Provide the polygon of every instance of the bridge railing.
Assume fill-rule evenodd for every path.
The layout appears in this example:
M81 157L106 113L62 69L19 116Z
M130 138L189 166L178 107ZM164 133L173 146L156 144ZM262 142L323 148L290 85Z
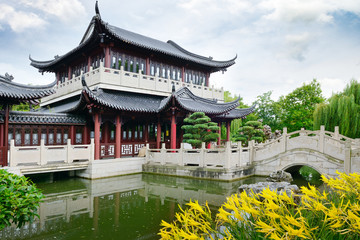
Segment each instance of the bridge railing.
M77 160L92 161L94 157L94 141L92 138L90 144L86 145L71 145L71 141L69 138L66 145L57 145L51 146L45 145L43 139L41 141L39 146L15 146L14 140L13 138L10 142L9 167L33 165L43 166L49 164L55 164L72 163Z
M207 149L204 142L200 149L185 149L183 143L181 143L181 147L178 149L166 149L163 143L161 149L150 149L148 144L146 147L147 148L146 161L148 163L156 163L162 165L169 164L181 166L191 166L208 167L221 168L230 169L228 168L247 166L251 164L250 160L253 155L254 144L255 143L251 142L250 146L245 148L241 146L240 141L237 145L232 145L231 142L226 142L224 148L215 148Z

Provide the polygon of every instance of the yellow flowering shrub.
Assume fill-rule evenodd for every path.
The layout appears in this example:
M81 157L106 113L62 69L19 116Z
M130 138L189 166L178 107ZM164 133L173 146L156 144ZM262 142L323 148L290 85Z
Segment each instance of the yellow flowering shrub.
M338 173L339 178L329 178L322 176L323 182L328 186L327 190L321 192L313 186L301 187L301 194L289 196L285 193L279 194L266 188L260 194L248 194L244 192L230 196L220 208L214 220L208 205L200 206L197 201L188 203L186 209L176 214L176 218L173 223L161 222L160 239L360 239L360 174L356 173L348 174Z

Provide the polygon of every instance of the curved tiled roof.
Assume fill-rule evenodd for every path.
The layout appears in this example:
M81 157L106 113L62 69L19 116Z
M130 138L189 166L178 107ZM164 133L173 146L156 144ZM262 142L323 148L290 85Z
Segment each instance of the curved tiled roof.
M223 116L222 116L223 118L234 119L244 118L248 115L255 111L255 109L256 105L254 105L249 108L243 108L241 109L237 108L233 109Z
M170 56L199 64L212 68L216 71L229 67L235 63L236 56L230 60L220 61L213 60L212 57L206 57L192 53L184 49L174 42L170 40L166 42L161 41L111 25L105 22L101 19L100 14L96 14L92 19L83 38L78 46L64 55L55 57L54 59L46 61L41 61L35 60L29 57L32 66L44 71L48 70L57 63L81 49L94 39L101 39L100 34L106 34L111 35L116 39L132 45L138 47ZM97 24L99 26L95 29L100 29L101 33L94 29Z
M53 93L54 93L53 87L55 86L56 82L56 81L50 84L46 85L38 86L26 85L13 82L12 83L13 77L8 74L5 74L5 76L0 75L0 99L9 99L21 101L24 100L33 100L41 98L49 95Z
M48 113L32 112L10 111L9 118L9 123L34 124L86 124L86 119L83 117L78 115L63 113ZM0 121L3 122L3 117L4 116L0 115Z

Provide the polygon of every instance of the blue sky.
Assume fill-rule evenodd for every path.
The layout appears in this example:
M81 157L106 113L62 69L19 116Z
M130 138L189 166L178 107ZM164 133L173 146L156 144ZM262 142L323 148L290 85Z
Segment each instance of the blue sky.
M237 56L236 64L229 68L227 72L213 74L210 79L210 83L244 97L244 102L250 104L259 95L271 90L273 99L277 100L279 96L287 94L304 83L316 78L321 83L324 95L328 97L334 92L341 91L352 78L360 80L360 2L356 0L182 0L175 1L167 0L147 1L143 0L121 1L99 0L99 7L103 20L122 28L165 41L171 39L186 49L205 56L211 56L217 60L225 60ZM45 84L53 81L54 74L39 74L36 69L30 66L29 55L38 60L48 60L65 53L78 45L94 13L95 1L81 0L0 0L0 74L10 73L15 77L14 81L35 84Z

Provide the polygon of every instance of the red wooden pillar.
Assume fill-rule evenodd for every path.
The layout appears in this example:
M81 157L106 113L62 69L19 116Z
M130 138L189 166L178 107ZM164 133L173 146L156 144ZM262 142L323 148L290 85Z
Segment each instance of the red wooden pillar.
M102 137L103 137L102 139L103 143L106 143L104 144L108 143L109 137L109 125L108 123L110 122L105 122L103 125L102 133Z
M182 80L180 81L185 82L185 69L186 68L182 67Z
M206 147L208 149L212 148L211 147L211 142L209 142ZM210 128L209 130L208 128L208 132L211 132Z
M94 116L94 134L95 154L94 158L95 160L99 160L100 158L100 115L99 113L95 113Z
M219 135L217 143L218 146L222 145L221 144L221 129L222 125L220 121L218 124L219 129L218 133Z
M68 69L68 80L72 79L71 70L71 66L69 66Z
M209 87L209 82L210 74L208 73L206 73L206 77L205 86Z
M4 146L4 124L0 124L0 147Z
M116 118L116 126L115 139L116 145L115 154L115 158L120 158L121 156L121 123L122 125L120 115L117 115Z
M89 55L88 60L88 72L90 72L91 62L91 58Z
M88 144L88 128L86 124L85 124L83 128L83 135L82 144Z
M105 49L105 60L104 67L108 68L112 67L110 66L111 64L111 60L110 51L110 47L107 45Z
M69 133L71 141L71 145L74 145L75 143L75 127L76 126L72 125L70 127L70 135Z
M175 112L173 109L171 119L171 135L170 148L172 149L176 149L176 125Z
M227 122L226 123L226 141L230 141L230 127L231 123L230 125L231 122L229 121Z
M156 148L159 149L160 149L161 139L161 126L160 119L158 120L157 129L157 137Z
M144 130L145 132L144 133L145 143L148 143L149 141L149 125L146 121Z
M148 58L150 57L146 58L146 73L144 74L149 75L150 75L150 58Z
M10 109L8 104L6 104L5 107L4 125L4 149L2 166L8 166L8 161L7 157L8 149L8 140L9 122L9 113Z

